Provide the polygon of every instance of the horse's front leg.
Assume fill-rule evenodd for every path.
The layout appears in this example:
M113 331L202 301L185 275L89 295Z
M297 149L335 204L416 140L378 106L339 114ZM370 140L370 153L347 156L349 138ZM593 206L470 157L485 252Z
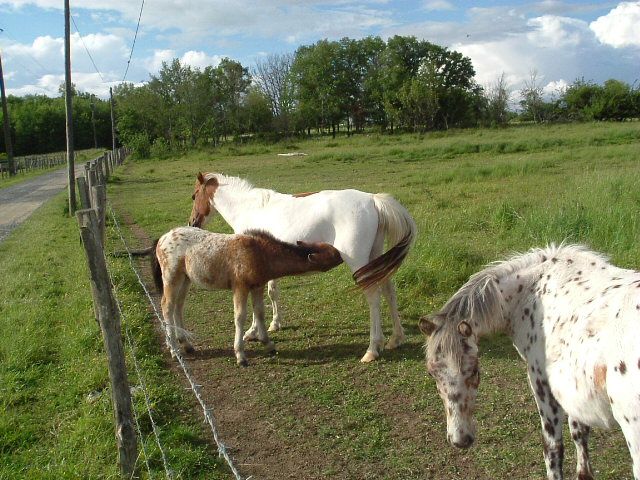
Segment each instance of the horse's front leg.
M546 467L548 480L563 480L563 470L564 450L562 434L562 430L566 415L556 400L551 391L546 376L529 372L529 382L534 394L541 420L544 451L544 456Z
M244 323L246 316L248 293L245 289L240 288L233 291L234 311L235 332L234 345L234 350L238 366L239 365L245 367L248 365L244 350L243 329Z
M266 350L270 353L275 352L275 344L270 340L264 324L265 311L264 304L264 286L251 290L254 323L256 322L258 339L265 345Z
M268 282L267 289L267 293L270 299L272 307L273 314L272 321L268 330L269 332L273 332L281 330L281 324L282 316L280 312L279 305L279 293L280 293L277 281L276 280L272 280Z
M278 305L279 301L279 291L277 282L274 280L268 281L268 294L272 304L273 312L273 319L268 331L271 332L279 331L281 327L280 322L281 317L279 313L279 309ZM256 316L254 308L252 324L250 328L244 333L244 341L262 341L260 334L259 320Z
M569 417L568 420L572 439L575 445L576 451L577 466L576 469L576 478L579 480L592 480L594 479L590 463L588 451L588 443L590 432L590 427L579 422Z
M378 358L384 346L384 336L382 331L380 309L380 288L374 287L364 292L366 298L369 305L370 315L370 343L366 353L362 358L360 362L367 363L372 362Z

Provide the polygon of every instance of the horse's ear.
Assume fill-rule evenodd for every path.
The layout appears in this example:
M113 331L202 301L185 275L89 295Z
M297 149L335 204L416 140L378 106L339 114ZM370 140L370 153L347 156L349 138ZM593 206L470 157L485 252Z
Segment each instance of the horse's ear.
M431 316L424 316L420 318L418 325L421 332L427 336L429 336L440 327L433 321Z
M202 172L198 172L197 177L197 179L200 184L204 184L205 182L204 176L203 176Z
M458 332L464 337L470 337L472 334L472 329L470 325L465 321L461 321L458 325L457 328Z

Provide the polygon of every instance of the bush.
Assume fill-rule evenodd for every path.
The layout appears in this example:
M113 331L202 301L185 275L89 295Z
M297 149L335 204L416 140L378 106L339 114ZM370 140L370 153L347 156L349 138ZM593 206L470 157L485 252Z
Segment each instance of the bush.
M171 147L167 141L163 138L159 137L154 140L150 148L150 152L151 156L156 158L163 159L169 157L172 152Z
M130 136L125 143L125 145L133 150L133 156L136 158L145 159L150 157L151 153L151 143L148 134L145 132L140 132Z

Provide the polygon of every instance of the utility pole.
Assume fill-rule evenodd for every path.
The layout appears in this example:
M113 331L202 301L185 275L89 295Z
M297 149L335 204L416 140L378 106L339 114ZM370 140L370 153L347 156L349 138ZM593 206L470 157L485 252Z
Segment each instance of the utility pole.
M8 160L8 164L9 174L12 176L16 174L15 163L13 155L13 151L10 132L10 124L6 98L2 66L2 61L0 55L0 93L2 106L4 135L5 139L5 144Z
M65 6L65 96L66 118L66 133L67 155L68 177L68 189L69 213L71 216L75 215L76 207L75 182L74 142L72 111L72 94L71 71L70 46L70 11L69 0L65 0L64 4Z
M92 95L91 106L91 117L93 133L94 147L94 149L97 149L98 147L96 131L96 127L95 110L96 106L95 105L95 99Z
M110 87L110 108L111 120L112 142L112 151L114 151L115 153L116 147L115 121L114 109L113 94L112 87Z

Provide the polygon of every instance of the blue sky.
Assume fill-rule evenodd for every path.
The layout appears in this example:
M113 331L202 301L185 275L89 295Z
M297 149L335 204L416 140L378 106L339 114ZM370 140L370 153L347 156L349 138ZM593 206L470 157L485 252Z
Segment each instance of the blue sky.
M145 0L139 32L127 80L136 83L147 81L160 67L162 62L177 58L195 67L214 65L226 55L252 68L256 59L271 53L293 52L300 45L327 38L410 35L459 51L472 59L480 85L491 86L503 72L511 89L517 91L536 71L536 79L550 94L579 78L601 82L609 78L616 78L632 84L640 79L640 1L622 2L485 0L477 2L459 2L438 0ZM35 93L56 96L64 74L63 44L64 22L61 0L0 0L0 46L8 94L20 95ZM109 88L123 80L142 0L77 0L71 2L72 14L80 34L72 24L72 62L73 80L80 90L106 96ZM92 55L98 70L92 64L86 50Z

